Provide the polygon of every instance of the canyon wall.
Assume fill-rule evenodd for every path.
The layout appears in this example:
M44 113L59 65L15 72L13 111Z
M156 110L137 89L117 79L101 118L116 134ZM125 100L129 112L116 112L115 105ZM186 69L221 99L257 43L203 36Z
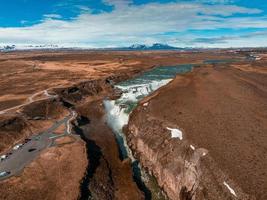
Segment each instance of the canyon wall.
M247 193L246 187L253 191L246 183L244 187L242 182L238 182L234 179L235 171L225 170L224 165L229 165L239 159L236 154L232 161L228 159L227 163L220 164L221 160L213 155L216 150L217 155L234 154L240 149L230 145L241 142L241 136L235 139L233 134L239 134L239 132L229 134L228 146L223 144L226 137L222 133L228 133L227 125L233 125L237 130L241 127L236 124L229 123L228 119L235 115L230 111L231 115L223 115L220 113L236 108L232 100L226 105L220 100L224 97L228 97L224 93L219 100L218 94L229 90L230 88L237 87L233 84L225 90L211 90L214 92L208 96L200 96L206 99L199 99L200 91L195 89L200 87L200 83L204 82L203 93L207 91L207 87L212 85L214 89L216 84L224 84L224 82L219 81L222 75L224 80L237 78L232 73L242 73L237 71L231 71L228 69L217 69L203 67L195 70L194 72L182 76L178 76L170 83L144 99L139 104L135 110L131 113L128 126L123 129L127 137L127 143L132 150L135 158L139 161L143 169L155 177L159 185L166 193L171 200L228 200L232 199L247 200L257 199L255 193L263 194L262 200L265 193L261 190ZM172 135L172 128L182 132L182 137L178 136ZM225 128L217 127L223 122L227 122ZM238 154L247 160L246 153ZM217 132L215 138L208 138L214 135L212 131ZM210 146L204 144L202 141L208 141ZM260 180L251 175L253 181ZM238 118L242 122L241 116L247 116L242 114ZM206 105L211 98L213 102ZM216 113L210 114L218 109L221 109ZM239 109L236 109L236 113L243 111ZM215 75L220 77L215 78L209 74ZM235 150L228 151L228 148L234 148ZM247 174L243 174L242 178L247 177ZM245 133L244 131L240 131L241 135ZM202 80L195 81L198 77ZM251 121L255 118L252 114ZM245 165L242 170L247 170ZM229 116L224 120L222 117ZM258 165L266 160L263 159ZM215 120L219 122L214 125ZM210 75L210 82L207 81ZM214 147L212 152L210 147ZM259 155L263 156L264 152ZM220 74L216 71L220 70ZM248 109L252 109L249 105ZM245 147L242 151L246 151ZM263 177L260 178L264 181Z
M150 116L141 111L147 109L141 105L132 113L126 132L128 145L132 149L134 156L140 163L143 168L147 172L155 177L159 185L171 200L221 200L230 199L251 200L256 198L247 195L237 186L235 186L235 191L239 191L239 196L237 197L228 192L225 188L222 187L223 180L227 179L227 175L223 173L210 156L207 150L203 148L196 148L186 139L186 135L183 133L183 139L171 138L171 132L165 127L175 127L175 125Z

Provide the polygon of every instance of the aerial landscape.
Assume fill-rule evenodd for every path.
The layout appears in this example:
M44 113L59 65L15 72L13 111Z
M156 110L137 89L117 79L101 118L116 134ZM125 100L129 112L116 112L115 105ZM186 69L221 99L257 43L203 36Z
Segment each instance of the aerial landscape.
M0 200L267 200L267 4L262 0L249 1L245 0L192 0L188 1L172 0L65 0L46 1L25 0L2 0L0 11Z

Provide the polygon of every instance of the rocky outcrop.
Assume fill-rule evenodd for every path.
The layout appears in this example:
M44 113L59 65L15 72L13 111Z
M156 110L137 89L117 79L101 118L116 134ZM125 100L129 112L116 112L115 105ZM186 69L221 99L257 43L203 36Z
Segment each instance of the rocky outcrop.
M134 155L145 169L157 179L159 185L167 194L170 199L175 200L181 199L184 200L191 200L199 188L201 174L202 174L200 165L202 157L206 155L207 151L204 149L192 149L186 141L182 141L176 138L171 138L170 134L166 128L168 125L156 119L150 118L144 118L135 113L142 108L138 108L131 117L127 132L127 140L130 147L133 151Z
M16 115L9 115L7 116L1 116L0 121L0 130L3 131L8 131L6 132L12 131L16 131L21 132L24 128L26 124L24 119L20 116Z
M91 80L83 82L64 88L58 88L53 90L64 100L73 104L74 104L82 100L86 97L89 96L93 96L98 94L102 91L105 84L104 80L99 79L97 80Z
M73 105L87 98L87 97L99 95L103 92L112 88L112 85L120 81L125 80L129 77L129 74L125 73L124 73L120 75L113 75L109 76L109 77L85 81L79 83L68 87L62 88L56 88L54 89L55 93L57 93L62 100L69 103ZM137 73L140 71L135 71L132 73Z
M3 114L0 118L0 142L1 140L0 147L0 152L4 151L7 147L8 148L18 140L25 135L27 135L27 124L25 119L20 115L7 115L3 116Z
M21 113L23 113L27 119L39 120L40 119L46 120L49 119L56 119L64 115L65 114L66 116L67 111L62 102L61 102L57 99L45 99L47 100L42 100L34 102L23 107Z

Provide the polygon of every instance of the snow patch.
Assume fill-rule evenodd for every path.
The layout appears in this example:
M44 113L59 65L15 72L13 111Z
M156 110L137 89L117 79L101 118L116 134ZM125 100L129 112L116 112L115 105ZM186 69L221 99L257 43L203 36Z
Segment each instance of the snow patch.
M142 105L145 106L145 107L149 105L149 103L147 102Z
M193 150L195 150L195 147L192 145L190 145L190 148Z
M232 194L235 196L237 196L234 190L224 181L224 183L223 183L227 188L230 192Z
M179 138L181 141L183 139L183 135L181 130L177 129L175 129L167 127L168 128L166 129L171 131L171 137L174 138Z

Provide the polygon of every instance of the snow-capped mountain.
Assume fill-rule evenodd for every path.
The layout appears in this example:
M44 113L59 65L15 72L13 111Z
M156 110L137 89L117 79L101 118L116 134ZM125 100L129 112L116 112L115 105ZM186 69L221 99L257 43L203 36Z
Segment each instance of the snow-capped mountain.
M155 43L155 44L148 46L150 45L139 44L135 44L127 48L127 49L138 50L167 50L182 49L180 48L174 47L167 44Z
M15 49L17 47L14 45L7 45L5 46L0 46L0 51L11 51Z
M131 49L144 49L148 48L148 46L141 44L134 44L129 47Z
M38 50L45 49L43 50L50 49L58 49L63 48L56 45L50 44L47 44L43 45L8 45L0 46L0 51L5 52L17 50L36 50L40 49Z
M187 48L180 48L171 46L167 44L156 43L151 45L139 44L134 44L128 47L124 47L106 48L96 48L76 47L65 47L52 44L32 45L10 45L0 46L0 51L5 52L19 50L64 50L64 49L81 50L91 49L98 50L133 50L131 51L138 50L179 50L184 51L182 50L187 50Z

